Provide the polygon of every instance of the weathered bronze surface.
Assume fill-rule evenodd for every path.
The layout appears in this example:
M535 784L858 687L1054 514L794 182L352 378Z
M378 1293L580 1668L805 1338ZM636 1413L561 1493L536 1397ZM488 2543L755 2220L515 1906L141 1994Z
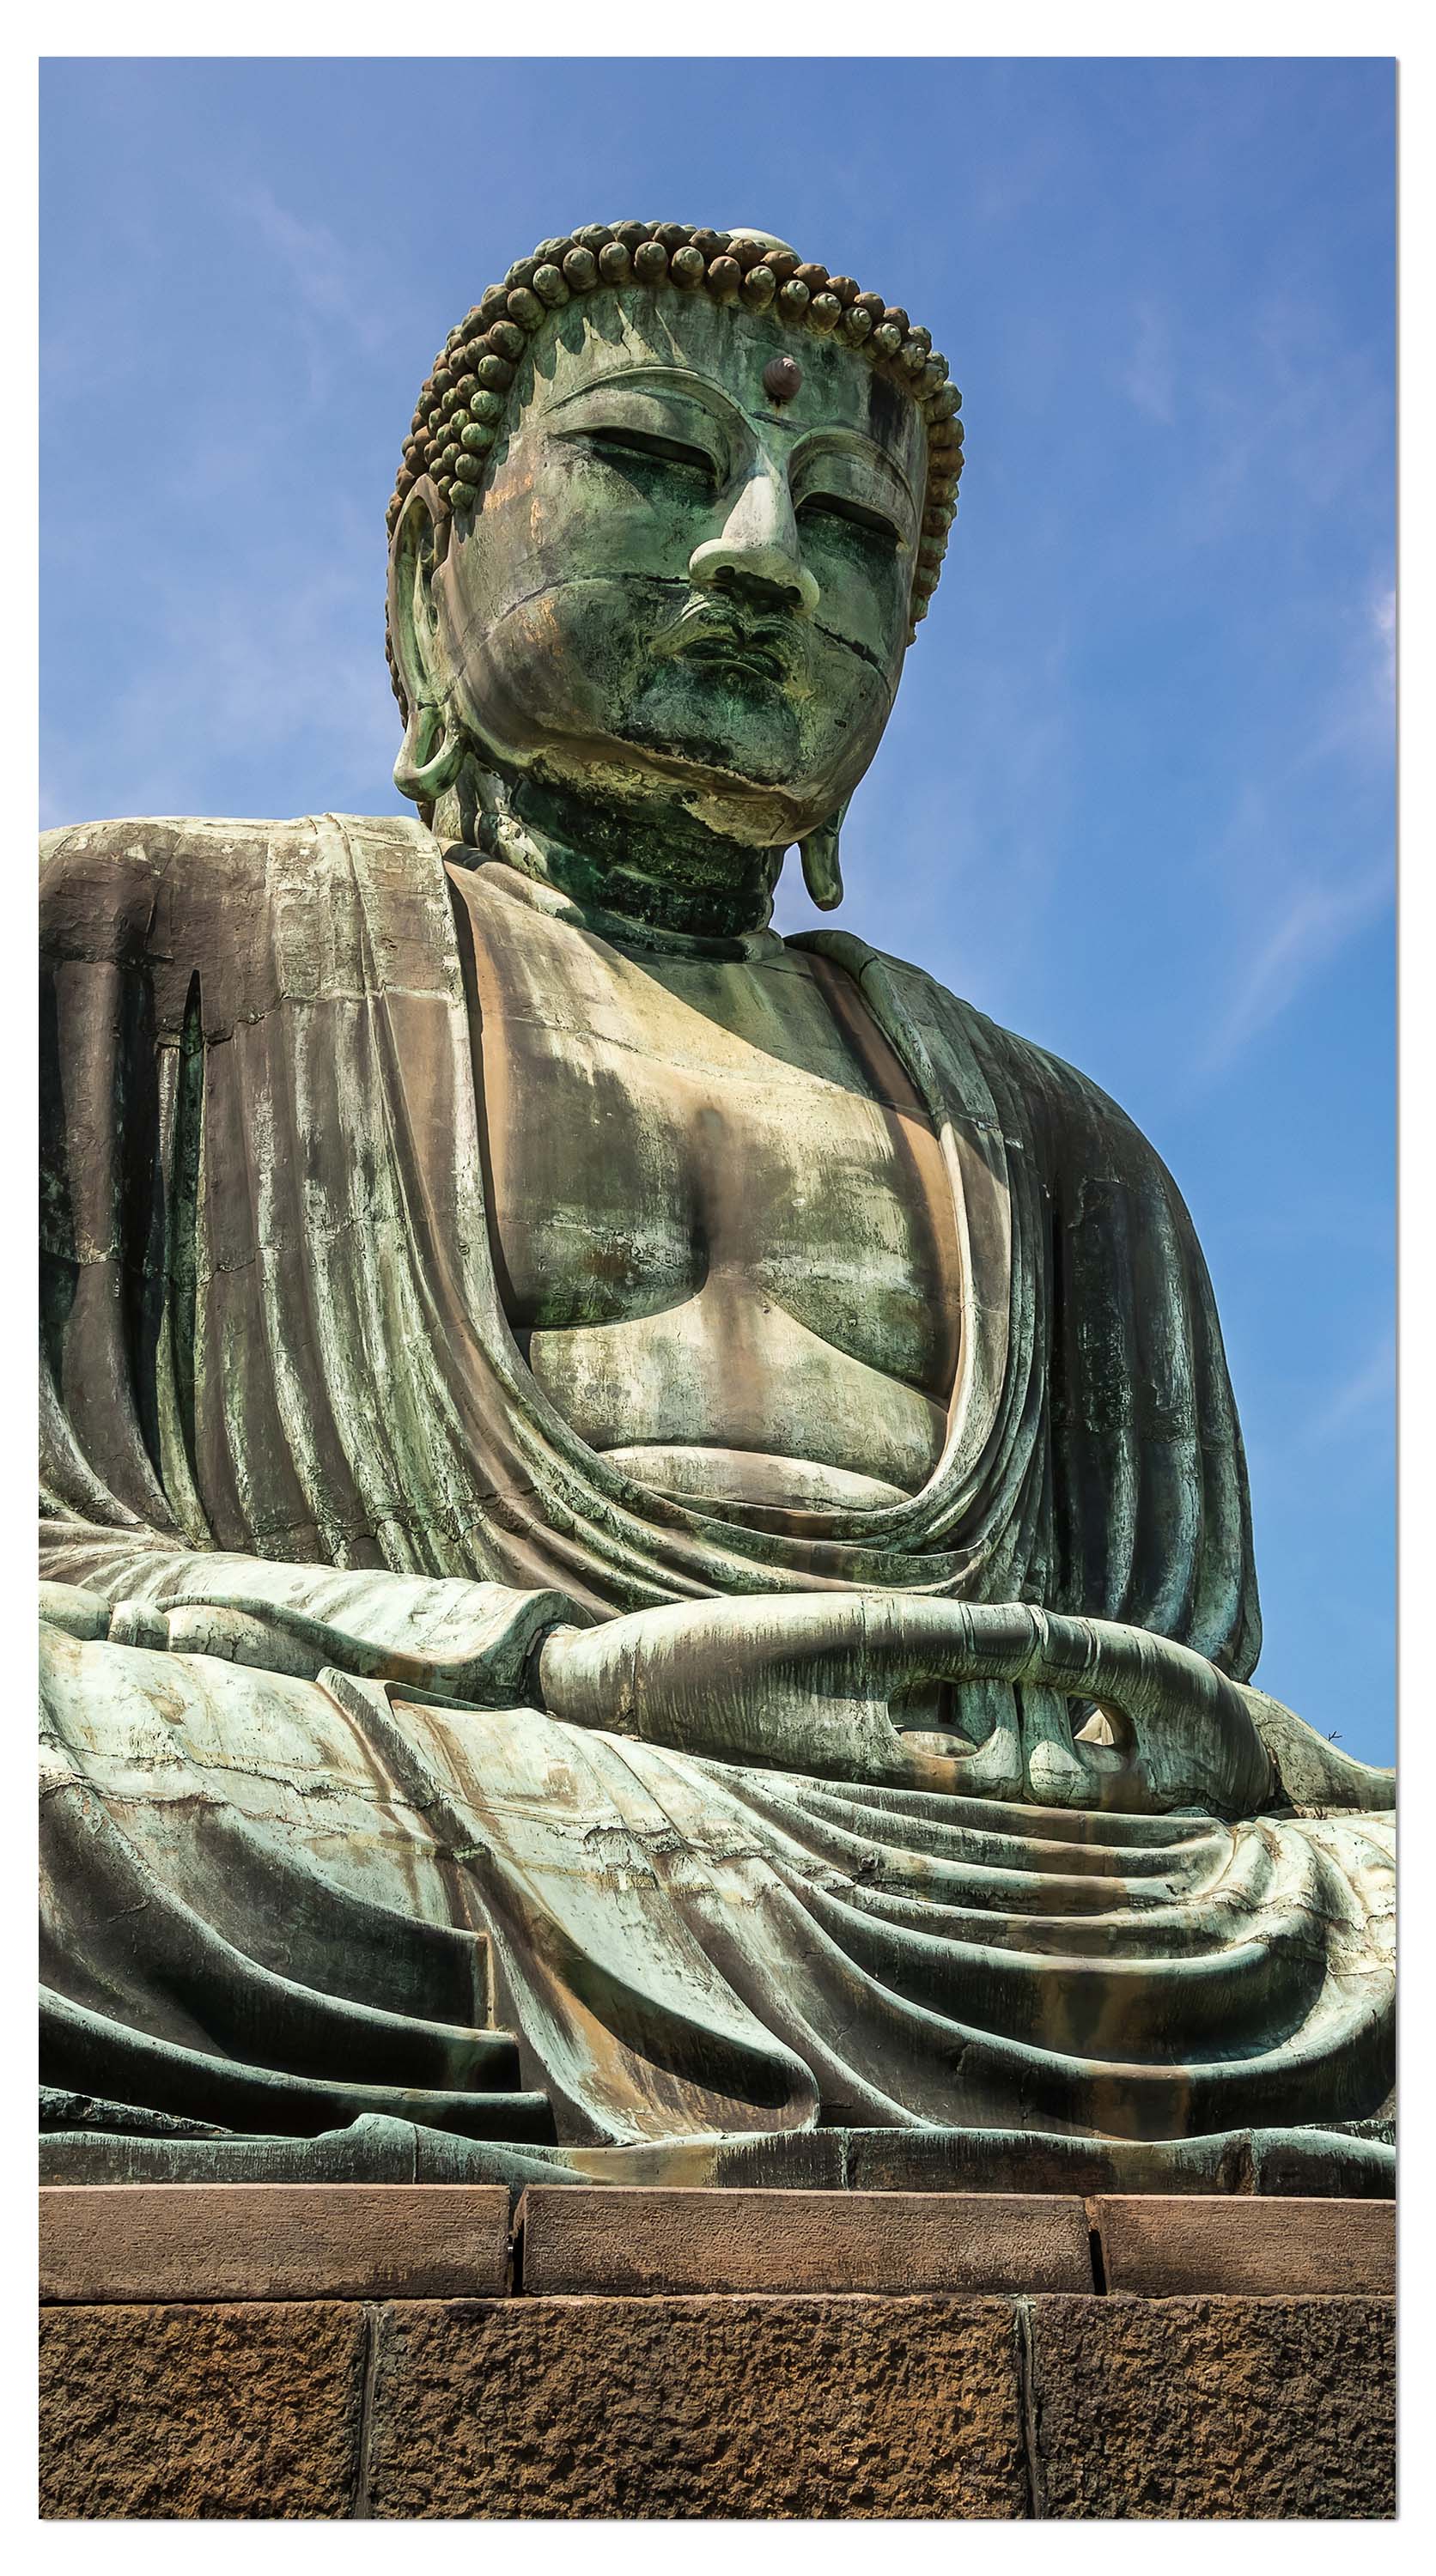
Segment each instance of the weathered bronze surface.
M425 390L390 515L389 651L406 732L395 774L419 818L105 822L47 836L44 877L46 2170L57 2179L719 2178L743 2141L771 2180L811 2181L821 2131L944 2134L953 2171L1042 2188L1181 2189L1280 2172L1289 2191L1390 2187L1392 1780L1348 1760L1250 1682L1261 1642L1242 1444L1205 1265L1175 1185L1139 1132L1085 1077L846 932L782 940L767 925L783 852L795 842L819 904L839 900L841 817L877 746L946 538L960 449L946 367L904 315L763 237L627 225L543 244L452 333Z

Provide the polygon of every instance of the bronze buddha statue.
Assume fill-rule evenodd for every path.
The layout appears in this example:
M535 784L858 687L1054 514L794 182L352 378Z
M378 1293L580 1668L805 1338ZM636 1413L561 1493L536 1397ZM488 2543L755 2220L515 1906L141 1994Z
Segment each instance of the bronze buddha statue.
M946 365L907 316L760 233L588 226L519 262L450 335L420 399L390 513L389 646L415 818L104 822L46 836L43 1656L47 1747L45 2169L53 2179L815 2174L828 2132L864 2141L862 2173L1218 2188L1238 2167L1292 2188L1390 2188L1392 1788L1250 1684L1261 1637L1242 1444L1206 1269L1176 1186L1134 1126L1083 1076L849 933L775 934L772 890L794 843L820 907L840 899L840 822L880 740L954 515L962 440Z

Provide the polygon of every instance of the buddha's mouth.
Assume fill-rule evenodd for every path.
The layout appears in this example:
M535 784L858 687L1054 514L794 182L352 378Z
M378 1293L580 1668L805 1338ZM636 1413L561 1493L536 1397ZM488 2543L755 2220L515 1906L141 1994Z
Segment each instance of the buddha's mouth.
M726 671L739 671L781 684L792 678L800 645L789 619L744 618L730 604L705 597L692 601L672 624L655 636L652 649L657 658L682 658L720 665Z

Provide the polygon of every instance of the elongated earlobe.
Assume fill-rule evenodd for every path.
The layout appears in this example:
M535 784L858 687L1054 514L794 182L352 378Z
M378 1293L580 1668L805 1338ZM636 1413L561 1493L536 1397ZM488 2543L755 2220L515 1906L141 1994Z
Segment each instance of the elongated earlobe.
M437 654L431 584L451 531L434 486L424 477L409 494L391 539L388 599L388 638L406 717L404 739L392 773L397 790L427 812L455 779L469 747L464 730L452 717L442 667Z
M422 806L431 806L455 780L468 747L463 730L451 727L444 707L431 703L416 706L410 711L401 748L392 775L398 792Z
M846 800L833 816L798 845L805 882L814 905L825 911L835 909L843 899L843 885L839 855L840 832L851 800Z

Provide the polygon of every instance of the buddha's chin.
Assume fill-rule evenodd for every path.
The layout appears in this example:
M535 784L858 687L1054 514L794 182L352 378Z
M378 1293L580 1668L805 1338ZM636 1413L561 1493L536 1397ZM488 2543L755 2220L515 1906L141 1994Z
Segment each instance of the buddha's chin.
M788 844L822 823L848 798L872 755L860 730L864 711L854 711L852 726L841 736L826 721L818 729L805 709L796 708L765 682L769 704L750 706L751 721L739 735L732 727L732 700L682 707L642 705L613 739L614 751L661 801L676 792L681 806L710 829L752 847Z
M812 829L842 797L843 789L821 801L806 787L796 789L781 775L771 781L721 772L697 761L665 771L648 808L661 830L664 805L717 838L752 853L786 848Z
M775 678L727 666L696 663L662 668L628 704L614 710L615 729L634 750L665 765L671 761L714 779L728 779L762 789L780 788L811 770L814 749L812 721Z
M846 762L842 775L813 774L810 750L798 761L789 747L774 743L769 759L755 760L752 741L740 745L666 731L660 736L636 729L567 745L552 741L515 764L569 795L630 812L635 823L664 829L665 817L696 822L709 831L752 851L787 847L826 820L856 783Z

